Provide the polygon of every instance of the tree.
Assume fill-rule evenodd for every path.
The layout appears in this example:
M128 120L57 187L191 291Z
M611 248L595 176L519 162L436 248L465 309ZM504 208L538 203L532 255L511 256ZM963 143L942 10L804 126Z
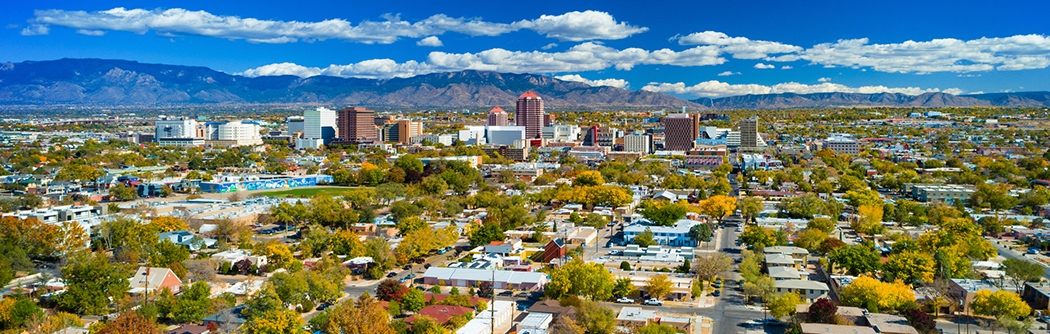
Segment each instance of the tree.
M620 269L626 271L630 271L631 269L630 263L627 261L622 261L620 265Z
M930 316L918 308L912 308L907 310L904 314L910 325L916 329L921 334L930 334L937 333L936 322L933 317Z
M303 329L304 321L300 315L293 311L285 309L278 309L265 312L259 315L249 318L242 328L243 332L247 334L271 334L282 333L303 334L307 332Z
M412 324L411 334L444 334L448 332L442 327L442 324L438 323L434 318L424 315L417 315L415 319Z
M640 212L643 217L657 225L662 226L669 226L673 225L679 220L685 217L685 216L688 211L687 204L680 204L678 203L664 204L662 202L648 201L644 203Z
M786 293L782 294L772 296L768 303L769 312L774 318L779 319L785 316L794 315L796 311L796 306L803 303L799 294L793 293Z
M120 300L129 289L129 279L131 274L124 266L118 263L111 263L105 254L97 253L78 253L69 258L67 265L60 270L67 286L66 292L58 296L57 301L60 308L81 314L105 314L112 300Z
M194 323L200 321L209 314L212 302L210 298L211 292L210 286L206 282L198 281L180 293L174 306L171 311L171 318L177 322L182 323Z
M585 171L577 174L573 181L573 187L586 186L599 186L605 183L604 179L599 171Z
M168 232L180 230L188 230L189 228L186 222L180 218L169 216L162 216L151 219L150 223L156 226L157 230L164 232Z
M819 249L821 253L826 254L830 254L838 249L846 246L845 242L841 241L840 239L834 238L827 238L820 244Z
M794 241L794 245L812 251L817 251L820 249L820 245L828 238L828 234L822 230L816 228L808 227L800 232L798 232Z
M402 296L409 292L409 288L394 279L385 279L378 285L376 292L377 296L380 300L389 301L401 300Z
M637 333L642 334L676 334L679 332L675 327L668 325L656 323L650 323L641 327Z
M216 275L216 268L217 266L215 261L211 259L201 259L197 260L187 260L183 261L183 266L187 271L187 281L211 281L215 279Z
M689 235L692 240L698 243L704 241L708 241L713 235L712 231L711 226L705 223L701 223L692 226L689 231Z
M713 196L699 202L698 205L700 212L713 218L720 224L724 218L735 211L737 206L737 201L736 197L732 197L721 195Z
M400 219L396 225L401 235L407 235L415 231L422 229L427 226L427 223L421 218L417 216L411 216Z
M1017 286L1023 286L1023 282L1035 282L1042 278L1044 271L1043 267L1037 263L1022 259L1008 258L1002 262L1006 275L1012 278Z
M652 233L651 229L647 227L645 231L635 236L633 240L633 243L642 247L647 247L652 245L656 245L658 243L654 239L653 233Z
M603 334L613 334L616 327L616 316L613 310L602 306L594 302L583 300L577 308L577 321L581 327L586 328L586 333Z
M725 275L732 267L733 261L729 256L723 253L706 253L708 254L696 256L693 267L693 271L697 274L698 278L704 281L710 281L717 277Z
M419 185L424 194L434 196L443 196L448 189L448 184L441 177L434 176L424 178L420 185Z
M360 333L383 334L394 334L398 333L391 326L387 312L380 307L377 300L366 293L357 298L357 302L349 301L339 305L330 313L327 325L324 331L330 333Z
M762 298L763 302L768 302L769 299L776 290L776 281L767 275L760 276L752 282L745 282L743 288L746 296L757 296Z
M828 299L826 298L820 298L809 306L808 320L811 322L827 324L835 324L838 318L837 316L838 306Z
M855 244L840 248L830 253L828 260L844 268L852 275L859 275L865 273L872 273L880 267L881 255L871 248L862 244Z
M738 238L742 243L753 246L754 248L759 249L769 246L773 246L777 244L777 239L773 230L756 225L748 225L740 235Z
M109 189L109 195L114 199L120 201L127 201L137 199L138 195L136 190L123 184L119 184L114 186Z
M652 298L661 299L671 292L673 284L666 274L665 274L651 276L646 283L646 291Z
M16 297L0 299L0 329L14 330L26 327L30 321L34 321L44 318L44 313L40 307L34 302L21 296L14 296Z
M412 312L417 312L425 306L426 306L425 296L423 292L418 289L409 289L409 291L403 295L400 300L400 304L404 310Z
M974 314L989 316L995 318L1006 317L1017 318L1029 315L1031 313L1031 309L1019 295L1003 290L998 290L994 292L987 290L981 290L976 292L973 299L970 304L970 308L973 310Z
M822 217L818 217L813 219L809 221L807 225L807 229L817 229L822 231L826 234L830 235L834 231L836 227L836 223L831 219Z
M614 283L611 273L600 264L586 263L576 258L559 268L555 268L548 273L551 278L544 290L546 296L553 299L558 299L569 296L579 296L586 297L592 300L607 300L612 296Z
M120 334L133 333L158 334L162 332L157 329L156 325L153 321L142 316L135 312L125 312L120 314L117 318L106 323L102 328L98 330L97 334Z
M905 251L903 252L890 255L887 262L883 266L884 275L887 280L899 279L904 281L913 283L918 282L932 282L934 277L935 262L932 256L914 251Z
M402 169L407 172L409 171L413 171L417 173L422 173L424 169L424 164L419 158L414 155L410 154L406 154L397 158L394 162L394 166Z
M612 296L617 298L629 296L635 294L636 290L630 278L619 278L614 281L612 292Z
M740 201L740 207L741 213L745 219L745 222L749 222L760 213L764 209L764 205L761 198L757 197L746 197Z
M870 312L877 312L880 310L896 310L903 305L914 302L914 293L911 288L900 280L897 280L892 283L884 283L867 276L860 276L849 285L842 289L841 298L841 302L845 305L867 308Z
M469 232L468 237L469 242L472 247L475 247L488 244L492 241L501 241L505 239L504 231L498 222L483 222L481 226L473 229Z

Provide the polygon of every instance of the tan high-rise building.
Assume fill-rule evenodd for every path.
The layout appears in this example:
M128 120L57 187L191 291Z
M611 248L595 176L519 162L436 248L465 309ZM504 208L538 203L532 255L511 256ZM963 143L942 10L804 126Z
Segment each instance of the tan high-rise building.
M350 142L371 142L377 140L377 132L375 122L375 112L362 107L350 107L339 110L337 120L338 131L341 141Z
M739 124L740 140L740 149L753 150L759 147L758 128L758 117L757 116L746 119L742 119Z
M508 115L501 107L497 106L489 111L487 125L490 126L508 126L509 124Z
M396 122L398 130L398 142L403 144L408 143L412 137L418 136L423 134L423 126L422 122L417 121L405 120L399 120Z
M525 139L541 138L542 133L542 129L544 125L544 109L543 102L540 96L531 90L522 94L517 101L515 119L516 125L525 127Z

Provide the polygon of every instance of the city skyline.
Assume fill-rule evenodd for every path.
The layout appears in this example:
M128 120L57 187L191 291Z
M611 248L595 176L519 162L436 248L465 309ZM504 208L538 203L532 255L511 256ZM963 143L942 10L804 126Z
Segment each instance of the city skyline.
M1050 38L1037 15L1050 9L1047 3L1031 3L1021 12L1014 6L970 6L964 3L860 2L848 6L829 2L795 6L777 3L754 5L715 3L675 4L676 9L637 11L625 2L536 3L530 6L467 4L451 7L404 3L327 4L306 2L296 6L245 6L235 3L181 2L120 3L106 1L88 5L59 2L18 3L0 16L5 28L0 35L0 61L45 60L63 58L108 58L209 67L226 72L252 76L287 74L374 78L389 78L470 69L504 72L550 74L560 79L597 85L649 90L689 98L789 92L895 92L909 94L936 91L958 94L1050 90L1044 79L1050 72Z

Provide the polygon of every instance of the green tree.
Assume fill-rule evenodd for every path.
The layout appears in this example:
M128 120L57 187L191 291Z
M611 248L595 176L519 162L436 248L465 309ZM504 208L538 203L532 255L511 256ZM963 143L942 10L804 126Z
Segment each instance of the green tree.
M819 217L820 218L815 218L809 221L807 225L807 229L815 229L823 231L825 234L829 235L834 232L836 227L836 223L829 218Z
M646 283L646 292L654 298L661 299L667 295L672 291L673 284L670 280L667 275L661 275L663 274L651 276Z
M114 186L109 189L109 195L113 198L119 201L127 201L136 199L138 196L136 189L127 186L123 184L119 184Z
M881 257L880 254L870 247L862 244L854 244L837 249L829 254L829 260L845 269L852 275L859 275L865 273L870 273L879 269Z
M733 261L729 256L723 253L711 253L697 256L694 260L695 264L692 269L696 273L698 278L704 281L711 281L717 277L724 276L732 267Z
M796 306L804 303L799 295L795 293L783 293L785 294L773 295L769 300L768 305L770 314L776 319L780 319L786 316L794 315L796 311Z
M413 171L417 173L423 173L424 165L420 159L414 155L410 154L406 154L399 157L395 160L394 165L395 166L402 169L407 172L409 171Z
M656 323L649 323L639 329L637 333L642 334L676 334L679 332L675 327L668 325Z
M486 222L481 224L481 226L473 229L469 232L468 237L469 242L472 247L475 247L487 244L493 241L501 241L505 239L504 231L498 222Z
M669 226L673 225L679 220L685 217L685 216L688 211L685 205L676 203L672 204L668 204L661 206L653 202L646 202L646 205L640 210L643 217L653 222L654 224L662 226Z
M933 282L935 266L934 258L930 255L913 251L907 251L890 255L887 262L883 266L883 271L886 279L891 281L897 279L913 283L920 282Z
M619 298L620 297L624 297L632 295L636 292L636 288L634 287L630 278L617 278L614 282L612 293L613 297Z
M712 237L713 233L710 225L704 223L694 225L690 228L689 235L692 240L698 243L704 241L708 241Z
M1023 282L1036 282L1044 275L1044 269L1040 264L1030 261L1022 259L1009 258L1003 261L1002 266L1005 267L1005 274L1014 280L1016 286L1023 286Z
M561 267L553 269L548 273L551 278L545 289L546 296L555 299L570 296L581 296L596 300L607 300L612 296L614 283L611 273L601 265L586 263L577 258L570 261Z
M764 205L760 197L746 197L740 201L740 205L741 215L745 218L745 222L749 222L760 213L764 209Z
M132 275L122 264L110 262L108 255L97 253L76 253L69 258L66 266L61 271L67 287L66 292L58 296L57 301L59 308L81 314L105 314L112 300L119 300L126 294L130 287L128 280Z
M426 304L425 297L424 293L418 289L409 289L409 292L407 293L401 298L400 303L403 309L412 312L416 312L423 308Z
M653 233L652 233L651 229L647 227L645 231L635 236L633 240L633 243L642 247L647 247L652 245L656 245L658 243L654 239Z
M579 325L586 329L586 333L603 334L612 334L616 327L616 316L612 309L607 308L591 301L582 301L577 308L577 321Z
M180 323L192 323L199 322L210 313L212 302L210 298L211 292L210 286L205 282L198 281L192 284L179 295L171 311L171 318Z

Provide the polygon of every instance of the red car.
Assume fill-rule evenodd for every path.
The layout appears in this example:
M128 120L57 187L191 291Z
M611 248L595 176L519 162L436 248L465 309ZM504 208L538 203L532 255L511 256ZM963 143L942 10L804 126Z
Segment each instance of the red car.
M417 258L416 260L415 258L415 263L420 264L421 264L427 261L426 260L425 258Z

